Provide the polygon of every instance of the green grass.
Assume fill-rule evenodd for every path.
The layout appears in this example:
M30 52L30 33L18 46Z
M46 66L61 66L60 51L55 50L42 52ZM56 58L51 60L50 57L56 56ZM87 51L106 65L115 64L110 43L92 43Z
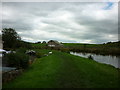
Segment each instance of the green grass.
M119 56L120 54L119 50L120 52L120 42L112 42L114 43L102 44L89 44L75 43L63 43L65 47L67 47L70 51L79 52L86 52L99 54L106 55L112 55Z
M44 54L48 54L50 50L51 51L52 50L42 49L34 49L32 50L36 51L36 53L40 52Z
M48 44L36 43L38 44L35 43L30 44L35 47L39 47L46 46Z
M80 57L57 51L53 51L53 54L50 55L45 57L39 58L37 58L35 62L21 75L14 80L10 82L3 85L3 88L112 88L119 87L118 84L118 82L120 78L118 78L119 70L109 65L101 64L96 62L92 60L87 59ZM42 51L45 52L45 50Z
M100 44L89 44L77 43L63 43L64 46L71 47L81 47L82 45L82 48L85 44L87 47L94 47L102 45Z

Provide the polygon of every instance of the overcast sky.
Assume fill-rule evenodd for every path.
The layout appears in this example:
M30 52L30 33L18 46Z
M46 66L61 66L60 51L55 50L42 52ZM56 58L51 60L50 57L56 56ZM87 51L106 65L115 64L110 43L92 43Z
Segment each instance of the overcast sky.
M13 28L16 30L23 40L31 42L44 41L53 40L57 40L61 42L65 42L84 43L102 43L110 41L118 41L118 3L107 2L101 3L85 3L79 2L81 3L76 2L76 3L71 2L67 3L63 2L59 3L51 2L44 2L46 3L38 2L35 3L31 2L3 2L2 7L2 15L3 13L2 22L2 27L5 28Z

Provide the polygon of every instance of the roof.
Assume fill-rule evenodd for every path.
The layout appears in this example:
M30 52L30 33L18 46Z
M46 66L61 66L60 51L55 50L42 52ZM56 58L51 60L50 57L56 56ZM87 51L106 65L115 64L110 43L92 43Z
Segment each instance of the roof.
M54 42L58 44L61 44L56 40L50 40L49 42L48 40L48 44L50 42Z

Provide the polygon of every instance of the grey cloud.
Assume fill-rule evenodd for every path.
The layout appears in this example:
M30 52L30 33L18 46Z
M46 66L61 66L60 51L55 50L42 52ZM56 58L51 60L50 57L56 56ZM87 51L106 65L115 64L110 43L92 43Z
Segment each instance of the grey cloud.
M7 3L9 2L4 2L3 5L3 10L5 11L5 15L3 16L2 25L3 28L7 28L12 27L10 28L15 28L17 32L21 32L20 35L22 37L26 38L26 39L28 42L27 38L32 38L30 39L34 42L41 40L45 40L47 41L51 39L55 39L59 41L66 42L75 42L80 41L91 40L91 43L101 43L109 41L115 41L117 40L117 36L114 36L118 33L117 20L117 13L113 13L114 11L114 9L110 11L105 11L112 15L107 15L107 13L101 13L103 14L103 18L99 20L97 20L99 16L95 17L95 11L98 12L99 10L99 8L104 11L103 8L104 8L106 4L104 3L51 3L53 2L47 3L42 2L38 3L39 2L35 3L31 2L32 3L26 2L28 3L15 2ZM112 37L106 37L110 35L112 35Z

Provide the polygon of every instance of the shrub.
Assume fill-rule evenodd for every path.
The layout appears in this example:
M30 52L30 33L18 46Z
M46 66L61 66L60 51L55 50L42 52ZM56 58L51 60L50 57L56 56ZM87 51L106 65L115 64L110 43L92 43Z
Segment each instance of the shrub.
M26 54L18 52L16 53L10 53L5 55L5 58L9 67L23 68L27 68L29 64L28 65L29 58Z
M88 59L92 59L93 61L93 57L90 55L89 54Z
M37 52L36 55L37 58L41 58L44 54L40 52Z
M60 49L62 52L66 52L69 53L71 51L67 48L62 48Z
M16 50L16 51L21 53L25 53L27 49L28 48L22 48L22 47Z

